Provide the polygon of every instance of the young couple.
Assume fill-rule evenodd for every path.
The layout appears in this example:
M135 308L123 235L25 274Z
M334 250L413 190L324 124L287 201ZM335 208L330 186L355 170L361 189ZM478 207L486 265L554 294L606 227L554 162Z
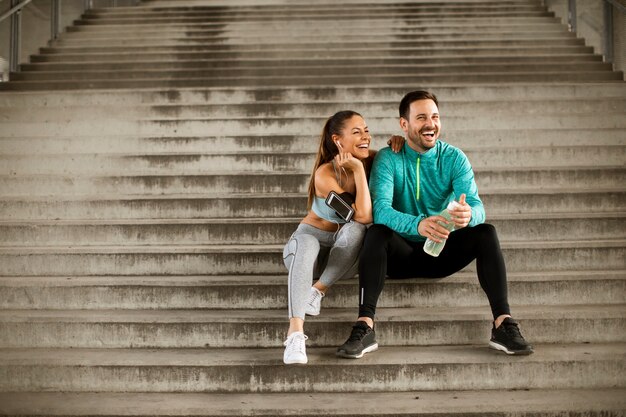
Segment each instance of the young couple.
M479 282L488 298L494 319L489 347L511 354L531 354L533 350L520 333L518 325L511 317L508 303L506 270L495 227L484 223L485 211L478 195L471 164L460 150L439 140L441 125L437 98L427 91L414 91L406 95L399 104L400 124L407 140L395 136L390 140L391 148L384 148L378 154L370 149L371 137L363 117L354 111L342 111L332 116L325 124L308 191L309 211L285 246L283 256L288 272L288 297L290 322L283 359L286 364L307 363L304 328L305 315L319 315L322 297L337 280L359 274L359 316L349 338L337 351L338 357L357 358L378 348L374 328L376 306L387 275L391 278L441 278L459 271L475 259ZM324 203L332 190L354 207L354 216L347 222ZM422 251L426 238L439 242L446 240L446 246L437 258ZM442 223L449 223L439 214L452 201L459 202L450 212L454 228L451 233Z

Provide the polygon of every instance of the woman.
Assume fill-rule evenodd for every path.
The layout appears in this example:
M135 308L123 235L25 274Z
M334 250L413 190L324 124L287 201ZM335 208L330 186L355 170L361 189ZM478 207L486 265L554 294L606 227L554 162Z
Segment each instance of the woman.
M305 315L319 315L321 301L329 287L340 279L354 276L357 271L358 256L366 230L365 225L372 222L372 206L367 179L375 151L370 149L371 138L368 127L360 114L350 110L338 112L328 119L324 127L308 191L308 212L285 246L283 253L284 262L289 271L288 292L290 322L283 360L285 364L307 363L304 328ZM330 191L334 191L351 204L355 212L351 220L346 222L324 203ZM399 149L405 140L393 138L393 149ZM320 279L311 287L314 278Z

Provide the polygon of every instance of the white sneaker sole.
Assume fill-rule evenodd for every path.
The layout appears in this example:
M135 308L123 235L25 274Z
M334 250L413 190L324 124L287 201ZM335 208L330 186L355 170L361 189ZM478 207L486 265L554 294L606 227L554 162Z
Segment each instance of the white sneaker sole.
M349 355L345 353L337 352L337 356L345 358L354 359L358 359L363 357L365 353L375 352L379 348L378 343L376 343L372 345L367 347L362 351L358 354L354 355Z
M290 365L291 364L307 364L308 362L308 358L303 358L305 359L297 359L289 360L283 359L284 364Z
M505 352L506 354L511 355L528 355L532 353L534 352L532 350L526 351L513 351L509 350L506 346L500 344L492 341L489 342L489 347L496 350Z

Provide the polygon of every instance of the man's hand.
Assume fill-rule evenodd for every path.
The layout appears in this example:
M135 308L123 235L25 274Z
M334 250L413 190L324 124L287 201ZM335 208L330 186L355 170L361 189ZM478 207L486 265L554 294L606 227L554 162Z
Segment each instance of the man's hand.
M450 214L455 225L455 229L460 229L466 227L469 223L471 219L471 206L466 203L466 195L462 194L459 199L458 203L455 208L449 211Z
M443 217L436 214L436 216L427 217L420 221L418 225L418 232L419 234L436 242L439 243L448 238L450 232L443 226L439 222L446 224L450 223Z

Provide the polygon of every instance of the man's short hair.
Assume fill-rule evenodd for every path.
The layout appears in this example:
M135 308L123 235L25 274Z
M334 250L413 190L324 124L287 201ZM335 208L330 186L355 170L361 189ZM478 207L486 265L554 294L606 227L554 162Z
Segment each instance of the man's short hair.
M421 90L416 90L418 91L413 91L406 94L401 101L399 107L399 116L409 120L410 105L414 102L420 100L428 99L433 100L438 108L438 101L435 95L427 91Z

